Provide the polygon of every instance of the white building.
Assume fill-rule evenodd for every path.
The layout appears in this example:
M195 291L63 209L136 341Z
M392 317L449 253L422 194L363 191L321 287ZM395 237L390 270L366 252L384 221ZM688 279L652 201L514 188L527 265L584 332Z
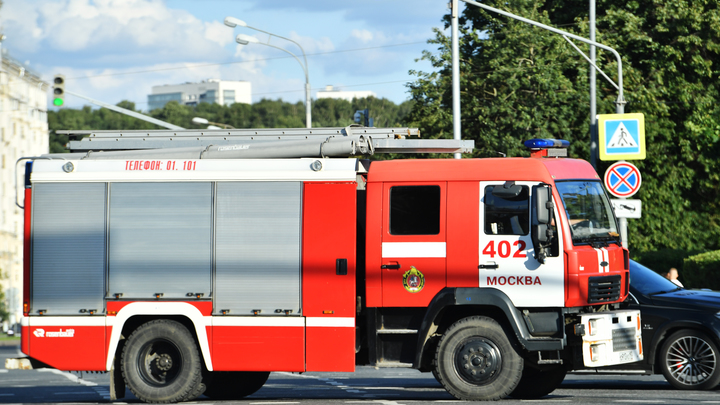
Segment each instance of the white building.
M176 101L180 104L189 105L196 105L202 102L230 105L236 103L251 104L251 83L244 81L224 81L217 79L211 79L198 83L188 83L176 85L164 85L152 87L152 94L148 95L148 109L151 111L158 108L162 108L168 101Z
M328 98L339 99L343 99L351 102L354 98L359 98L376 97L375 93L371 91L343 91L335 90L332 85L327 85L324 91L317 91L316 95L316 99Z
M0 66L0 270L5 277L0 279L5 295L7 307L11 315L9 322L3 325L3 330L20 320L22 314L23 250L24 211L16 205L16 174L15 165L18 158L48 153L49 143L47 116L47 101L50 85L42 80L38 75L26 69L22 64L0 54L1 61ZM23 180L21 174L17 181L20 204L24 206ZM22 164L17 171L25 173Z

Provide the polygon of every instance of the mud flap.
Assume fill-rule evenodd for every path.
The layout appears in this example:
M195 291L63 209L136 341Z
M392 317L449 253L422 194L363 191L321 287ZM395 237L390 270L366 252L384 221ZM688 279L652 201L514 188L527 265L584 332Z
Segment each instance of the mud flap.
M119 358L116 356L113 362L113 366L110 371L110 400L112 401L124 398L125 396L126 387L125 382L122 376L122 373L119 369Z

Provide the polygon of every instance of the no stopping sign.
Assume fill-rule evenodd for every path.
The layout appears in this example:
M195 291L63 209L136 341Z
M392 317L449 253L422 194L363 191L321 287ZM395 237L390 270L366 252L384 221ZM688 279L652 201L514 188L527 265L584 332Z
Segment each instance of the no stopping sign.
M604 182L607 191L613 195L620 198L626 198L635 194L639 189L641 185L641 175L637 167L630 163L626 162L617 162L610 166L605 173Z

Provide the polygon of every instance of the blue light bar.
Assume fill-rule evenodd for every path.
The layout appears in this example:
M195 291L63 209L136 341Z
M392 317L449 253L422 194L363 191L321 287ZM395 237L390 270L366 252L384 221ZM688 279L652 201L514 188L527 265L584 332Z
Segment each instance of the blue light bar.
M528 140L523 143L526 148L533 149L560 148L568 148L570 144L569 141L560 139L535 139Z

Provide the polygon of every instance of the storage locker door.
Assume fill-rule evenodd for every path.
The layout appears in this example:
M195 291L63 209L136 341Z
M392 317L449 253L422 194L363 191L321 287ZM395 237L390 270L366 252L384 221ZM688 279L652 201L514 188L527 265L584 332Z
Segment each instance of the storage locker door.
M300 258L301 204L302 184L298 182L223 182L217 184L217 193L215 311L230 310L230 315L251 315L253 310L261 309L261 315L277 315L276 310L292 310L293 315L300 313Z
M210 182L197 183L111 183L110 188L109 274L109 298L120 292L123 298L150 299L157 293L163 293L162 298L185 298L188 293L203 294L206 298L210 297L211 278L212 214L212 187Z
M105 282L106 248L106 183L37 183L33 185L32 222L32 313L45 309L48 315L79 315L81 310L95 310L102 314Z

